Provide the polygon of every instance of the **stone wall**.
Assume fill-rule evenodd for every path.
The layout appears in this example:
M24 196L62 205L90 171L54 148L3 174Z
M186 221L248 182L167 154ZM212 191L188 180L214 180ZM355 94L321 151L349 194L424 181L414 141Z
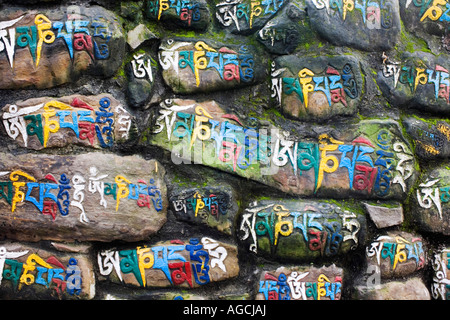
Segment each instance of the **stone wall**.
M425 1L397 0L261 0L151 0L129 1L4 0L0 2L0 271L0 298L10 299L289 300L447 299L449 295L450 219L450 133L449 110L450 3L446 0Z

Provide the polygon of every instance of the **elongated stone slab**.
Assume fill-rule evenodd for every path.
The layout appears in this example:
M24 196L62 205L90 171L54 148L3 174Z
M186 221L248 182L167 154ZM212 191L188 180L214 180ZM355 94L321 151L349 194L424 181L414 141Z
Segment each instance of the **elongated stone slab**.
M111 241L115 240L140 241L157 232L166 221L167 205L164 167L154 160L147 161L138 156L119 156L97 152L71 156L39 155L28 154L16 156L0 153L0 233L11 239L31 241L44 240L71 241Z
M334 265L319 268L312 266L308 267L304 266L294 267L281 267L272 271L265 271L261 273L259 284L257 290L256 300L340 300L342 294L344 277L344 270Z
M446 235L450 235L450 217L449 213L450 203L450 172L448 163L444 163L439 166L424 172L420 178L415 189L411 194L410 201L411 203L409 212L413 220L422 231L440 233Z
M178 220L196 224L206 225L219 231L229 235L233 234L235 217L238 210L237 201L232 187L219 185L215 187L187 188L178 188L169 195L169 199L170 207L173 213Z
M102 94L95 96L84 96L76 95L59 98L52 98L46 97L27 100L4 106L2 110L2 132L14 140L19 146L37 150L54 147L62 147L72 144L77 144L97 148L109 148L121 142L128 141L133 120L131 115L115 98L108 94Z
M450 252L450 248L446 246L441 246L441 247L433 251L432 263L431 264L433 269L432 274L432 279L430 291L431 291L431 297L436 300L450 300L450 287L448 284L450 280L449 265Z
M408 142L403 136L398 123L391 120L367 120L348 125L322 128L317 136L304 138L297 135L297 130L285 131L267 122L256 120L256 124L248 125L236 115L231 113L213 101L199 103L195 101L178 99L163 102L151 125L152 130L143 135L142 142L159 146L172 152L172 160L177 163L193 163L206 165L257 181L291 194L339 198L354 196L367 198L404 199L417 177L416 162Z
M240 240L249 251L275 259L283 258L301 260L311 260L321 257L327 258L342 255L355 248L365 241L366 223L364 212L358 211L358 208L348 207L345 203L331 202L320 200L280 200L275 199L255 201L243 212L240 220L238 232Z
M211 18L209 8L205 0L172 1L164 0L146 0L146 14L149 19L160 21L169 27L173 27L174 25L179 28L198 30L204 30L209 26Z
M397 43L400 33L401 26L398 1L390 0L359 3L358 1L351 0L337 3L330 0L306 0L306 3L312 27L325 39L338 46L347 46L362 50L371 51L376 51L389 50Z
M0 260L0 267L2 271L0 278L0 294L3 299L20 299L20 298L41 300L50 299L93 299L95 295L95 285L94 268L88 254L76 253L67 253L50 250L35 246L31 246L15 242L4 242L0 244L1 257Z
M402 54L401 60L394 59L385 54L381 54L380 59L382 66L377 75L377 82L382 92L392 104L418 109L422 112L430 112L438 115L449 114L450 106L449 94L450 90L449 69L450 71L449 55L444 53L436 57L430 53L417 51L411 54L407 53Z
M379 236L370 243L366 249L366 257L368 266L376 266L369 268L376 270L379 274L380 278L406 277L426 267L427 260L427 246L424 240L419 236L414 234L403 232L390 232Z
M263 80L265 75L266 67L261 55L257 54L255 47L244 45L226 45L208 40L196 40L182 39L178 40L170 39L164 39L161 44L159 50L159 61L162 68L162 75L165 82L175 93L185 93L208 92L236 88L255 84Z
M26 11L21 9L4 8L0 16L2 34L1 38L2 44L0 52L0 89L16 89L34 87L40 89L52 87L77 80L82 74L103 77L111 77L121 65L125 52L125 38L123 30L118 18L115 14L99 6L80 7L76 5L53 10L47 9Z
M202 287L211 283L237 277L239 270L236 246L223 243L207 237L201 238L192 238L188 240L175 240L123 249L111 249L98 252L99 281L107 281L140 287L171 287L194 288Z
M277 58L272 65L272 77L271 81L272 95L283 111L289 115L304 120L325 120L337 115L353 115L358 111L357 107L363 95L363 82L358 62L355 58L350 56L322 57L312 58L290 55Z

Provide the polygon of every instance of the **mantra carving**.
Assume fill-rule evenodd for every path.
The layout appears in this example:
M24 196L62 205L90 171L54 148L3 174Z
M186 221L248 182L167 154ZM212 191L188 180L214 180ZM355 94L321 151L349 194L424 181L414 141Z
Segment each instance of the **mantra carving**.
M316 269L300 271L301 270L291 270L283 268L283 272L264 272L263 279L259 281L258 295L260 299L267 300L340 300L343 278L342 273L336 275L334 271L329 275L326 268Z
M192 238L187 242L176 240L150 246L140 246L134 249L126 250L107 250L97 253L100 274L111 280L113 276L122 282L142 287L157 287L170 286L194 288L203 286L215 281L237 276L238 271L232 264L237 264L237 253L236 248L218 242L210 238L204 237L200 239Z
M196 1L188 0L149 0L147 3L147 11L151 17L155 18L159 20L165 15L171 12L175 13L179 20L185 22L188 27L204 19L209 19L209 15L207 18L203 11L207 12L206 5Z
M277 254L283 250L283 245L295 248L299 252L288 252L289 258L300 256L335 256L350 247L355 248L359 243L360 231L363 226L355 213L348 211L336 205L323 202L293 202L289 203L262 201L247 209L243 213L239 229L241 241L249 244L248 249L256 254L262 251L266 253Z
M59 42L65 43L70 59L74 59L75 52L82 51L87 52L92 60L104 60L109 58L110 54L108 43L112 36L113 30L110 26L110 21L103 16L85 17L78 14L71 15L67 14L63 20L57 21L53 21L44 14L40 13L30 17L27 15L23 15L14 19L0 22L0 53L5 51L12 69L14 66L14 56L17 48L28 48L35 66L38 67L42 57L41 54L44 46ZM29 21L34 21L33 25L21 25L24 20Z
M366 0L311 0L316 8L319 10L325 9L330 16L338 14L344 23L349 16L350 15L354 15L361 18L365 27L369 29L390 29L393 24L393 15L394 13L392 5L389 1L383 0L368 1Z
M380 236L366 248L366 256L375 262L376 267L381 268L381 275L396 274L403 268L408 268L412 272L419 270L425 267L426 262L426 258L423 241L420 237L413 237L410 239L400 236Z
M446 0L431 0L423 1L411 0L407 0L405 6L406 10L412 3L415 8L420 8L419 16L420 18L420 22L434 21L446 23L450 22L450 3Z
M432 261L433 275L431 287L430 289L433 299L450 300L450 281L448 273L450 266L450 251L447 247L443 249L435 252Z
M303 104L306 109L308 106L309 96L317 92L324 94L328 103L329 107L337 103L340 103L347 107L349 99L353 100L359 97L360 91L355 80L352 68L350 64L346 64L340 72L330 65L323 70L320 74L316 74L308 68L301 69L298 73L298 77L285 77L281 76L287 68L282 68L276 69L276 64L272 62L272 78L271 82L272 98L275 98L281 106L283 97L292 95L296 97L299 103Z
M450 89L449 71L445 67L436 64L434 69L428 68L421 66L415 66L410 63L402 63L390 60L383 52L382 59L383 57L383 76L387 78L393 78L393 88L398 90L398 85L401 84L409 87L411 93L416 93L416 90L422 86L432 88L434 93L434 97L436 101L442 101L448 104L450 103L449 97Z
M127 140L132 123L131 116L128 112L119 102L109 95L101 95L94 97L75 96L52 100L45 98L26 101L18 105L8 105L3 108L2 122L8 136L17 141L21 146L39 150L45 148L64 145L72 141L76 143L98 148L108 148L113 146L116 140ZM40 102L34 104L35 100Z
M170 70L177 75L181 73L186 74L194 79L196 87L201 86L201 75L211 70L216 78L226 82L241 83L251 83L254 79L254 56L247 46L243 45L237 50L226 48L228 47L215 48L203 41L197 41L196 43L186 42L177 42L170 39L160 46L159 57L159 61L163 71Z
M235 115L208 111L206 104L178 104L182 101L167 101L162 103L153 133L162 136L164 148L172 148L173 153L183 153L182 157L215 166L219 166L242 175L251 174L253 179L261 179L262 175L275 175L279 170L284 169L287 175L292 178L293 186L303 186L301 179L309 178L304 188L298 192L315 194L322 188L328 175L342 174L342 178L346 181L348 190L357 190L369 195L384 197L389 196L394 185L399 184L403 193L408 190L407 184L414 171L414 158L406 143L398 135L380 126L372 137L361 135L348 142L335 139L327 134L320 135L317 142L297 140L286 132L281 133L276 129L267 130L244 126ZM198 147L194 148L197 142L211 146L208 150ZM212 159L207 158L205 152L211 155ZM255 173L255 166L259 172Z
M170 198L171 205L174 210L176 215L181 216L186 215L192 217L198 217L202 219L206 219L210 216L214 217L214 219L219 220L221 216L226 216L230 200L228 194L218 191L221 193L213 193L205 191L205 193L199 193L203 190L197 190L185 196L174 196Z
M428 179L420 184L416 190L416 198L418 203L420 207L425 209L436 208L439 220L443 220L443 215L446 211L443 211L443 205L450 201L450 185L445 185L443 186L438 182L442 179L439 178L435 179ZM436 214L432 210L430 214L434 215Z
M19 293L26 288L38 287L47 290L60 299L67 296L79 296L83 291L85 295L86 288L83 287L84 275L76 257L64 258L55 257L54 255L44 256L31 250L10 250L3 246L0 246L0 290L4 290L7 287L12 288L13 291Z
M216 4L216 19L225 27L233 26L236 30L241 31L241 29L252 29L256 19L260 19L264 17L269 18L280 10L284 3L284 0L264 0L260 1L254 0L226 0Z

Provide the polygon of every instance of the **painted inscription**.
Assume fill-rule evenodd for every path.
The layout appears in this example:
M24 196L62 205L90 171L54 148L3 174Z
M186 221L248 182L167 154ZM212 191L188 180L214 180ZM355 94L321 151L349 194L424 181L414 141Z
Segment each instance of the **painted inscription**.
M433 299L440 300L450 300L450 281L448 271L450 268L450 248L443 248L435 252L432 260L433 276L430 290L432 295Z
M365 219L353 212L331 203L307 201L271 201L265 200L254 204L245 210L242 216L239 229L241 241L248 245L248 249L253 252L289 258L316 257L329 257L338 255L358 246L362 231L365 227Z
M162 137L151 142L166 148L185 159L195 159L196 163L201 163L217 167L270 184L272 179L279 179L287 175L289 181L283 181L283 190L297 193L313 195L320 192L322 188L332 188L326 177L339 175L347 186L340 184L340 188L358 193L380 197L394 196L392 190L397 184L401 194L406 192L414 170L414 158L406 143L395 130L396 126L388 127L373 123L378 129L369 136L362 133L348 142L336 139L327 134L319 135L318 142L301 140L292 136L287 132L280 133L277 129L260 129L245 126L235 115L227 114L214 103L197 104L193 101L164 101L158 115L153 133ZM203 144L210 146L209 148L202 147Z
M399 90L401 85L410 90L410 94L415 94L417 90L423 88L427 90L432 90L435 101L440 101L447 105L450 104L449 96L450 90L450 81L448 68L437 64L432 68L428 68L422 64L419 66L411 62L407 62L403 63L391 60L384 52L382 56L383 62L383 77L393 79L393 90Z
M167 82L173 83L174 90L178 90L176 84L180 82L187 83L183 86L189 87L189 91L197 91L199 88L205 90L212 85L210 81L215 81L226 87L231 86L251 84L255 79L254 74L255 58L253 52L245 45L235 49L231 49L225 46L218 48L209 44L204 41L190 42L180 42L169 39L160 46L159 55L159 61L163 71L163 76ZM172 72L176 79L171 79Z
M188 0L149 0L147 3L147 12L150 17L158 21L174 17L180 22L182 26L188 27L195 27L201 23L205 25L204 20L209 21L209 11L206 4L202 1Z
M140 246L133 249L121 250L106 250L98 253L98 264L101 275L113 281L113 277L121 283L130 284L142 287L164 287L169 286L193 288L201 287L215 281L237 276L238 271L237 262L237 251L235 247L221 243L207 237L201 238L192 238L187 241L174 240L150 246Z
M351 16L356 16L362 20L364 26L369 29L388 29L392 27L393 21L393 8L389 1L379 0L370 1L364 0L345 0L341 1L331 0L311 0L315 7L319 10L325 9L328 15L332 16L337 15L345 22Z
M16 141L20 145L27 148L40 149L57 146L63 146L72 142L96 148L109 148L113 146L116 140L127 140L132 123L131 115L119 102L109 95L100 95L94 97L74 96L56 99L47 98L35 99L3 107L2 119L3 126L8 136Z
M426 261L425 247L422 238L418 237L405 237L401 235L394 236L388 235L380 236L366 248L366 255L370 264L375 266L381 277L386 277L410 274L425 267Z
M42 52L45 46L50 45L56 42L63 42L67 49L70 59L74 59L76 52L82 51L87 52L92 61L99 60L104 60L110 58L110 50L108 43L112 36L113 32L111 25L111 21L102 16L86 17L79 14L67 14L65 18L57 21L53 21L44 14L40 13L31 17L25 14L11 20L0 22L0 53L4 51L8 58L11 68L14 68L14 57L17 49L22 48L28 48L32 61L37 68L42 60ZM33 23L28 25L24 25L23 21L33 21Z
M430 0L424 1L410 0L406 0L405 7L406 9L411 8L416 8L420 9L417 16L420 22L429 22L446 23L450 23L450 4L448 0Z
M93 298L88 288L91 287L83 282L92 283L93 279L84 279L90 275L85 275L82 268L79 263L80 259L78 256L64 257L56 256L42 250L19 246L14 250L15 245L0 246L0 291L11 291L15 295L20 295L22 291L27 291L31 290L35 292L44 291L43 293L60 299L74 297ZM86 264L84 257L84 264Z
M256 21L264 18L268 19L280 10L284 3L284 0L264 0L260 1L252 0L226 0L216 4L216 17L220 24L225 27L229 27L231 26L239 32L243 30L251 30L254 26Z
M259 282L258 293L256 297L257 300L340 300L342 293L343 274L342 270L333 265L329 267L323 267L319 269L313 267L309 268L280 268L275 271L263 273Z

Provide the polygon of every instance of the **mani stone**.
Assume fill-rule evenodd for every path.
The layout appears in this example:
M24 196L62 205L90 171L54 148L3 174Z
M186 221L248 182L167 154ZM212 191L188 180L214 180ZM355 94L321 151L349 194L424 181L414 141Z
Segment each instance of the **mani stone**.
M420 236L405 232L393 232L393 231L379 236L366 246L366 253L367 265L372 269L377 270L377 275L384 279L388 278L409 276L420 270L425 268L427 261L427 244Z
M248 35L262 28L266 23L270 19L278 12L282 9L284 5L288 1L274 1L270 2L266 1L240 0L230 1L232 0L214 0L215 4L215 17L218 22L223 28L232 33L237 34Z
M94 267L88 254L63 252L41 246L33 246L15 242L2 242L0 245L1 256L0 261L0 267L2 271L0 279L0 295L2 299L10 300L21 299L31 300L82 299L84 300L93 299L95 295L95 282Z
M293 55L288 55L277 58L272 65L271 76L271 85L272 95L285 114L303 120L325 120L340 115L353 115L357 113L359 104L363 96L363 90L364 86L358 60L352 56L340 56L330 57L320 56L315 58Z
M118 248L100 251L98 253L99 280L144 288L151 287L192 288L199 288L211 283L237 277L239 273L239 267L236 246L220 242L207 237L193 238L187 240L175 240L160 242L150 245L146 245L123 249Z
M126 65L126 71L128 83L127 86L127 99L132 108L142 108L149 102L152 96L156 73L157 73L157 63L150 54L144 51L139 51L135 53L134 52L132 61Z
M241 45L227 45L210 40L202 39L195 40L183 39L176 40L172 39L164 39L159 48L159 62L162 68L162 76L166 85L170 87L175 93L183 94L209 92L238 88L255 84L264 81L266 74L266 60L255 46L243 44Z
M231 235L234 231L234 221L238 210L238 206L236 198L235 191L228 185L209 186L196 188L182 188L178 187L169 194L169 207L178 220L194 224L204 225L217 230L225 234Z
M102 78L112 77L121 65L124 58L126 41L123 29L117 15L99 6L75 7L71 7L56 9L28 10L12 8L3 8L0 16L1 26L5 34L1 37L2 43L0 47L0 89L12 89L33 88L42 89L54 87L63 84L77 81L83 75Z
M450 280L450 274L448 270L449 266L450 248L444 246L440 246L440 249L434 250L431 264L433 269L432 271L431 294L432 298L436 300L450 300L450 288L449 284Z
M193 30L200 31L207 29L211 21L209 8L207 2L203 0L168 1L169 0L146 0L146 15L149 20L155 20L162 23L166 28L173 29Z
M357 300L430 300L430 293L427 288L422 279L418 277L414 277L404 281L398 280L386 281L376 286L356 286L353 297Z
M395 203L386 205L382 204L374 204L364 203L364 206L369 215L371 219L375 224L378 229L385 228L402 224L404 220L403 212L403 208L401 203Z
M109 148L129 140L132 126L136 130L133 117L123 106L119 101L109 94L102 94L95 96L87 96L75 95L58 98L45 97L19 101L14 104L9 104L3 107L0 117L2 121L1 132L11 138L21 147L36 150L55 147L62 147L73 144L91 147L96 149Z
M360 5L357 1L352 1L335 3L329 0L306 0L307 10L311 23L312 28L318 32L320 36L337 46L346 46L366 51L380 51L392 49L399 39L401 25L400 18L398 1L394 0L376 1L373 6Z
M308 267L304 266L300 267L281 267L272 271L263 271L260 276L257 289L257 294L255 300L341 300L344 271L333 264L332 266L319 268L312 266Z
M261 121L255 118L255 123L245 120L214 101L197 102L193 100L175 99L162 102L149 123L149 129L142 135L140 143L158 146L171 152L172 161L186 164L190 163L201 164L259 182L287 193L295 195L345 199L349 197L390 200L404 200L417 177L416 161L408 142L403 136L398 122L391 120L364 120L350 124L337 123L332 126L325 126L304 135L299 131L298 123L286 120L283 128L268 121Z
M422 119L414 117L405 117L402 121L404 127L407 133L411 138L415 146L415 153L419 158L428 160L433 159L440 159L450 157L450 124L444 119Z
M306 260L316 260L322 258L329 259L341 256L355 249L365 241L366 231L366 219L364 213L357 207L353 208L344 202L317 200L261 200L251 203L244 211L239 219L238 236L243 246L255 254L275 259Z
M449 212L450 204L448 203L450 200L450 167L448 163L444 163L436 167L424 171L421 176L415 188L410 197L410 208L409 213L413 223L418 226L420 230L428 232L439 233L447 236L450 235L450 217Z
M97 152L69 156L23 154L19 155L0 153L0 234L7 238L22 241L52 240L57 241L91 241L110 242L116 240L129 241L141 241L156 233L166 223L167 213L166 185L164 181L165 169L155 160L146 160L138 156L121 156Z
M436 56L427 52L415 51L411 53L404 51L398 60L388 56L384 53L380 55L380 61L382 65L379 70L377 76L377 83L382 93L392 105L404 106L410 109L417 109L423 112L432 113L440 116L449 114L449 70L450 66L449 61L449 55L445 53Z

